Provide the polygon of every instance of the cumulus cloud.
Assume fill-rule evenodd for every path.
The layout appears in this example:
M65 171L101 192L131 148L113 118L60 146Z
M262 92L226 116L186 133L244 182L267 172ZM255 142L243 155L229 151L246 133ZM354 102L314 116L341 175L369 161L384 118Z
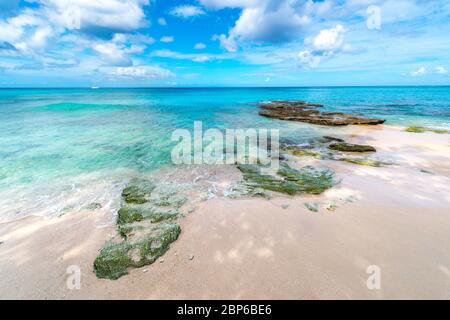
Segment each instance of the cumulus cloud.
M216 40L218 40L220 44L220 47L229 52L236 52L238 49L238 45L233 35L227 36L223 34L220 35L214 35L212 39L215 41Z
M132 66L132 61L120 47L113 43L98 43L93 46L94 50L98 52L101 56L106 65L117 66Z
M186 18L193 17L205 14L205 12L199 7L191 5L180 5L171 10L171 14L178 17Z
M415 77L422 76L426 74L427 70L424 66L422 66L417 69L410 72L410 76Z
M232 8L242 8L241 14L234 25L227 34L218 35L216 39L220 41L221 47L229 51L233 52L237 50L237 44L242 42L267 43L280 43L295 40L301 35L305 28L311 21L310 17L306 14L318 9L308 3L313 1L280 0L199 0L205 7L213 9Z
M339 52L351 51L351 46L345 43L345 36L346 30L343 25L338 24L333 28L321 30L315 37L305 39L305 45L308 49L303 50L298 54L298 58L301 65L307 65L312 68L317 68L322 60L330 57Z
M78 29L83 32L98 35L107 35L119 31L130 31L141 27L145 22L145 15L143 9L144 6L149 5L149 0L105 0L97 1L75 0L39 0L39 2L45 5L47 14L51 20L66 28Z
M441 66L435 68L435 72L439 74L447 74L448 72L448 71L445 67Z
M129 67L119 67L114 70L111 75L119 77L136 78L153 78L151 79L160 78L166 78L175 76L170 70L165 69L158 66L131 66Z

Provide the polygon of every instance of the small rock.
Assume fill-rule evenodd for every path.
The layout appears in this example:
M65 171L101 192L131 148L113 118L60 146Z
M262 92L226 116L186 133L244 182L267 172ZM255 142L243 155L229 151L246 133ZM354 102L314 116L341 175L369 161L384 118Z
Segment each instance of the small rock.
M335 143L331 144L328 148L332 150L340 151L345 152L357 152L361 153L366 152L376 152L376 150L374 147L367 145L362 145L352 144L344 142L338 142L340 143Z
M143 273L147 273L148 271L148 269L144 269L143 272Z
M281 206L284 210L285 209L289 208L289 205L288 204L284 204Z
M323 141L328 142L345 142L345 140L340 138L329 136L323 136L322 139Z
M98 210L102 208L102 205L100 203L94 202L89 204L84 208L87 210L93 211Z
M164 259L160 259L159 261L160 263L164 263L165 260Z
M319 210L319 203L306 202L305 204L304 204L307 209L313 212L316 212L316 214Z
M190 208L189 210L188 208L188 213L192 213L195 212L195 208Z
M194 259L194 255L190 255L189 258L189 260L193 260Z

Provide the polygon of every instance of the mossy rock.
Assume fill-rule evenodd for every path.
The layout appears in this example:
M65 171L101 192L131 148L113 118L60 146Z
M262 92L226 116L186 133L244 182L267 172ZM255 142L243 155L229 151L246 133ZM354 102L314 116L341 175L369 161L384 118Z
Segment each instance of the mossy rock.
M176 210L165 210L151 206L128 206L120 209L118 212L117 224L119 225L146 220L148 220L154 223L169 219L176 217L180 213Z
M187 198L174 193L175 194L169 194L153 195L150 199L151 204L156 205L154 206L170 207L179 208L183 206L187 201Z
M270 175L262 174L260 166L248 164L238 165L238 169L242 172L247 186L252 193L255 190L261 189L266 190L293 195L299 192L298 187L293 183L287 183L284 179Z
M239 165L238 168L243 174L247 186L250 190L261 189L291 195L302 193L319 194L333 186L333 172L329 170L319 170L309 166L303 168L299 170L291 168L287 164L283 163L278 171L276 176L262 174L259 166L255 165Z
M301 148L296 146L290 146L280 149L284 152L291 155L299 157L307 156L308 157L321 157L321 153L317 152L312 149Z
M318 169L311 166L307 166L300 169L299 170L292 168L286 164L283 163L278 171L278 175L282 176L289 182L294 182L298 186L299 192L313 194L320 194L334 185L334 172L330 170L326 169Z
M441 129L431 129L419 126L410 126L405 129L406 132L416 133L420 133L431 132L438 134L449 134L450 132L450 131Z
M424 127L416 126L411 126L405 129L406 132L417 133L423 133L427 131Z
M125 240L119 243L109 242L105 245L94 262L94 271L99 278L104 278L114 280L128 273L128 268L138 268L153 263L169 249L171 243L177 239L181 231L180 225L174 223L161 223L150 227L139 237Z
M338 142L345 142L345 140L343 139L331 136L323 136L323 137L319 139L319 142L325 143Z
M135 204L142 204L147 202L155 188L156 188L155 184L150 181L145 180L135 179L123 190L122 195L126 203Z
M367 145L363 145L353 144L342 142L338 142L340 143L335 143L331 144L328 148L332 150L346 152L357 152L361 153L366 152L376 152L376 150L374 147Z
M384 162L377 160L370 159L364 158L340 158L339 160L354 164L367 166L376 167L381 167L385 165L390 165L390 163Z

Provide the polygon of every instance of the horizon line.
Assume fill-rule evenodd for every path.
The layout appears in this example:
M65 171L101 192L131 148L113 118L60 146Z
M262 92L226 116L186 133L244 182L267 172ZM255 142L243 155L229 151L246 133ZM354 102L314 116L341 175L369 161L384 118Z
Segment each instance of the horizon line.
M393 87L391 88L400 87L450 87L450 84L443 84L441 85L327 85L321 86L317 85L305 86L179 86L175 87L171 86L136 86L138 87L130 86L129 87L123 86L114 87L112 86L99 87L83 86L75 86L48 87L29 87L25 86L21 87L0 87L0 90L23 89L90 89L94 90L111 89L246 89L262 89L305 88L368 88Z

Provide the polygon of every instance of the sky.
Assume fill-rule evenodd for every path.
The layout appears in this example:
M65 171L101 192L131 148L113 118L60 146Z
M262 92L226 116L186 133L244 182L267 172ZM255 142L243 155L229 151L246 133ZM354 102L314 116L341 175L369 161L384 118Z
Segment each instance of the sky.
M450 0L162 0L0 0L0 87L133 87L302 86L428 85L450 85Z

